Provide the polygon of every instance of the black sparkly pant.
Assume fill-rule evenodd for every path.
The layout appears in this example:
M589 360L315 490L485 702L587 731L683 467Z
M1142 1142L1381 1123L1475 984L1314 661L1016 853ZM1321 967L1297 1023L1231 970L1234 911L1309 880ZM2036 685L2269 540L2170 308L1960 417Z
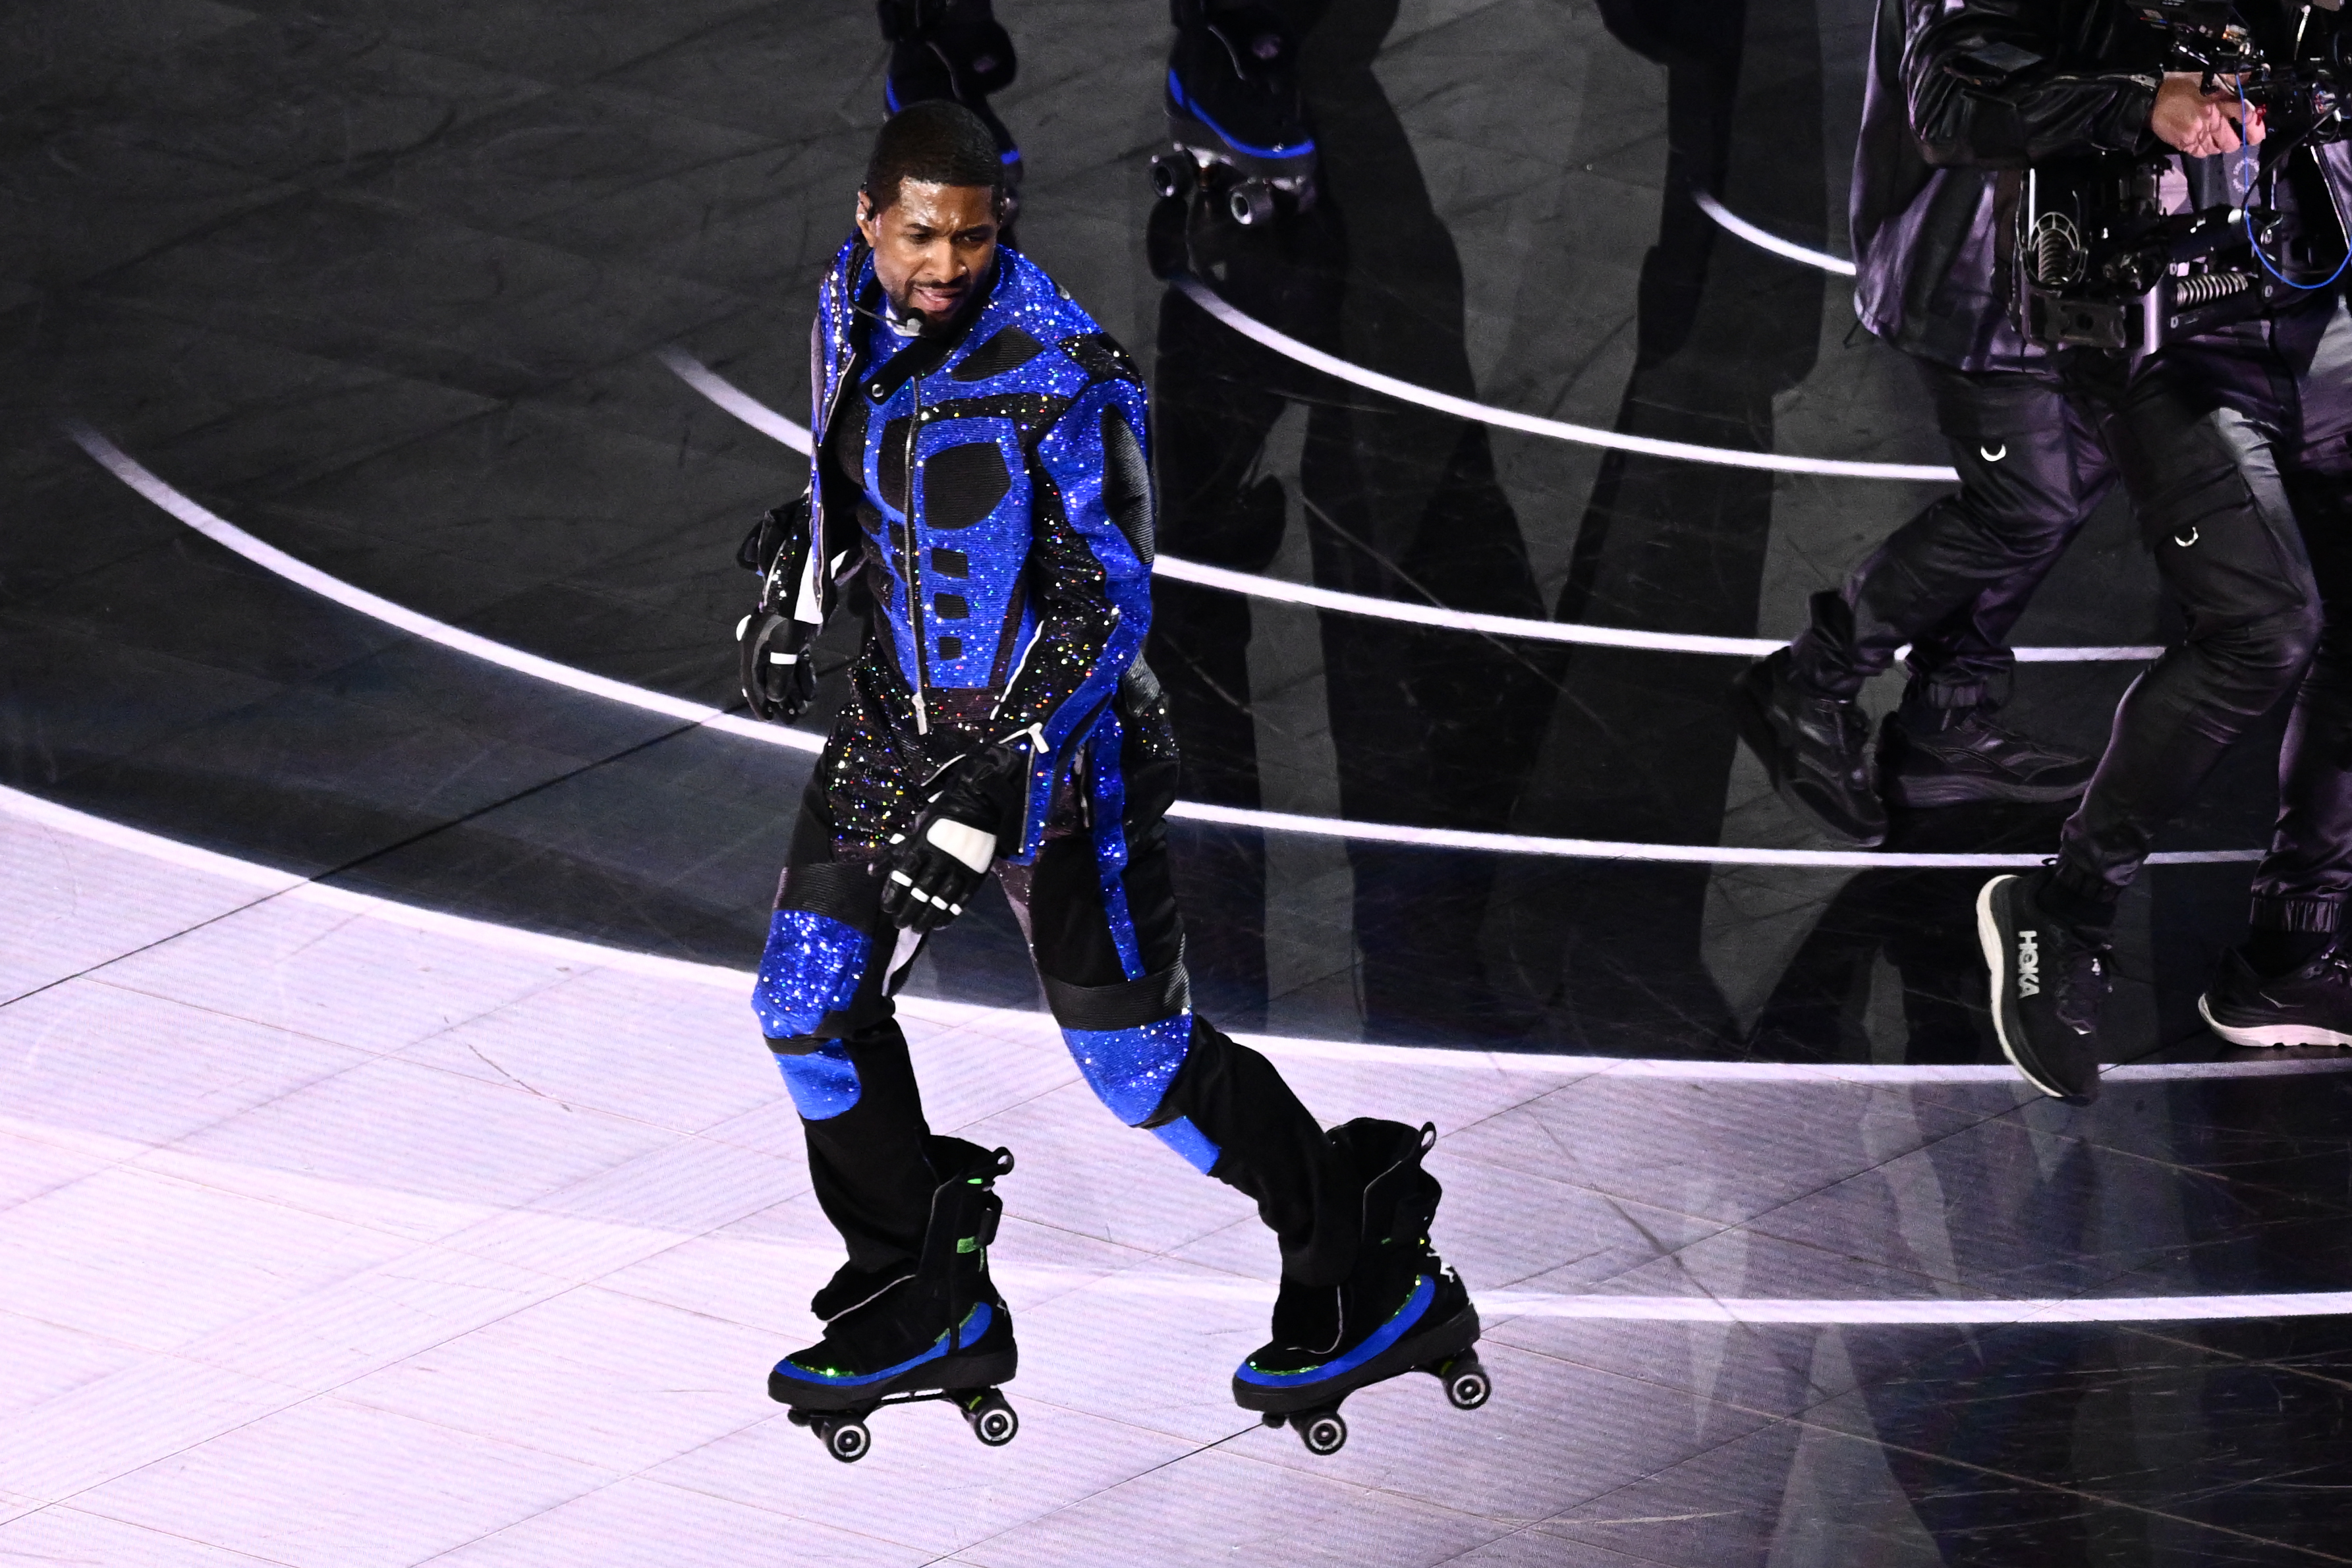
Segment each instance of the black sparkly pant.
M1183 927L1172 889L1164 813L1172 800L1177 763L1144 725L1110 716L1088 743L1058 798L1046 840L1030 866L998 862L997 876L1025 936L1050 1008L1088 1085L1122 1122L1150 1130L1185 1160L1250 1197L1279 1241L1285 1279L1316 1286L1339 1283L1354 1263L1361 1184L1344 1168L1324 1131L1271 1063L1192 1012L1182 959ZM932 1141L912 1062L890 998L920 946L880 916L872 841L841 832L838 806L847 782L841 758L874 754L887 738L837 731L804 795L755 1004L803 1118L814 1195L849 1249L837 1294L855 1300L855 1286L912 1268L939 1177L927 1155ZM1089 815L1117 805L1109 831Z

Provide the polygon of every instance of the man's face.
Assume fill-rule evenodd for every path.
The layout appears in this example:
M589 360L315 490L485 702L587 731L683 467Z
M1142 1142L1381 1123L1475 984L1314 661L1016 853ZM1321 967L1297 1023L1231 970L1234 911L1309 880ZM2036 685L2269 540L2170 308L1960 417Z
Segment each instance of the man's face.
M989 277L996 248L998 226L993 210L993 192L986 187L946 185L903 181L897 202L877 213L868 198L861 196L857 227L873 251L877 276L889 300L901 314L919 315L929 327L945 326L958 315Z

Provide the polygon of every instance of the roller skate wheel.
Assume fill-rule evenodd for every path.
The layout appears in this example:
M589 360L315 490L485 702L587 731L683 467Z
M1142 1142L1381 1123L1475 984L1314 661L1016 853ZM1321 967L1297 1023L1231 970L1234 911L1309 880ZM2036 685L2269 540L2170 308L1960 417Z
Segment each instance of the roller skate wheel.
M1476 1409L1486 1403L1491 1394L1491 1382L1482 1364L1473 1356L1457 1362L1447 1368L1442 1375L1447 1398L1454 1407L1465 1411Z
M1154 154L1150 165L1150 181L1156 194L1161 200L1175 200L1190 197L1198 184L1199 168L1189 153L1179 151Z
M1326 1458L1339 1451L1347 1442L1348 1429L1345 1420L1337 1410L1306 1414L1294 1418L1294 1425L1308 1452Z
M1226 198L1229 213L1236 223L1244 226L1263 226L1273 222L1276 211L1272 188L1264 180L1250 178L1236 184L1227 194Z
M820 1424L818 1431L832 1457L842 1463L854 1463L865 1457L870 1447L870 1432L862 1421L851 1419L835 1423Z
M974 1435L983 1445L994 1447L1009 1444L1019 1432L1018 1415L1001 1393L992 1390L979 1396L964 1411L965 1417Z

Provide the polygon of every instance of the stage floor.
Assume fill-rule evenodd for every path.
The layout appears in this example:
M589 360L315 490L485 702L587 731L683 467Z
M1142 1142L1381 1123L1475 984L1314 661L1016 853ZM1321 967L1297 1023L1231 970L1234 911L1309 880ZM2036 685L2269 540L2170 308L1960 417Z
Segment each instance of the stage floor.
M1328 0L1305 45L1320 195L1266 227L1152 200L1169 18L1159 0L998 0L1023 63L1000 108L1027 156L1018 240L1135 353L1153 387L1161 508L1152 662L1171 691L1187 769L1171 830L1201 1007L1272 1055L1319 1115L1435 1121L1440 1245L1482 1302L1494 1401L1461 1414L1423 1378L1355 1397L1347 1448L1323 1459L1233 1408L1225 1379L1263 1334L1276 1259L1247 1206L1099 1107L1048 1024L1009 911L992 893L925 953L906 1010L934 1128L1014 1150L996 1268L1021 1329L1020 1437L992 1451L940 1406L882 1412L869 1458L838 1466L763 1394L837 1247L809 1199L797 1123L745 1003L795 806L831 710L788 731L730 713L743 529L805 482L807 321L879 118L885 48L861 4L28 0L0 26L0 1558L129 1564L740 1562L1830 1565L2352 1563L2351 1056L2231 1052L2194 1011L2275 807L2276 721L2241 747L2123 907L2105 1096L2079 1112L2033 1096L2002 1065L1986 1018L1970 902L1990 868L2049 854L2064 809L1901 814L1885 852L1843 851L1788 813L1733 735L1728 679L1941 484L1944 452L1909 366L1859 330L1838 260L1871 7L1856 0L1759 0L1667 37L1577 0ZM2085 750L2168 617L2125 508L2100 510L2026 615L2011 720Z

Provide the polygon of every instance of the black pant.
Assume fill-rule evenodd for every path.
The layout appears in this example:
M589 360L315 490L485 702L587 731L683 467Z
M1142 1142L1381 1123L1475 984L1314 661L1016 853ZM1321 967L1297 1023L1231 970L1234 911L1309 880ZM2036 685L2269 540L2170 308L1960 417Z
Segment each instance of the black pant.
M2256 889L2263 921L2331 930L2345 890L2344 858L2352 842L2343 741L2352 711L2352 670L2340 646L2318 660L2327 602L2352 611L2352 557L2315 511L2308 519L2326 548L2307 552L2296 505L2343 489L2352 320L2334 302L2195 339L2158 353L2131 374L2113 356L2074 356L2062 373L2092 417L2140 517L2143 533L2188 624L2187 634L2137 679L2118 706L2105 754L2082 804L2064 826L2055 879L2067 893L2110 901L2134 879L2157 831L2186 806L2231 744L2300 682L2299 721L2281 761L2284 811Z
M1176 764L1160 714L1105 721L1057 796L1045 843L1028 867L1000 863L996 873L1026 937L1051 1009L1087 1080L1120 1120L1155 1131L1180 1154L1252 1199L1280 1244L1285 1280L1335 1286L1349 1274L1357 1246L1362 1184L1271 1063L1192 1012L1163 816L1174 796ZM845 1304L858 1298L856 1281L892 1278L914 1267L938 1181L920 1092L889 995L919 946L879 915L871 840L843 829L838 796L867 773L842 758L869 758L888 741L850 714L828 748L804 796L761 982L781 998L819 991L829 998L802 1033L769 1037L802 1111L814 1196L846 1243L850 1262L833 1289ZM1120 800L1118 833L1097 832L1090 810ZM870 775L875 795L906 799L882 768ZM864 956L835 959L845 942Z
M2281 767L2283 807L2273 847L2254 884L2256 924L2333 931L2352 874L2352 643L2336 623L2352 612L2352 506L2347 503L2352 409L2352 317L2332 298L2309 308L2176 344L2134 367L2116 355L2077 352L2054 355L2049 372L2031 376L1927 371L1963 476L1963 490L1923 512L1859 569L1842 595L1816 596L1814 624L1798 642L1799 679L1830 695L1850 695L1906 638L1940 637L1956 663L1983 665L1969 641L1988 630L1999 637L2112 477L2126 485L2160 573L2188 621L2188 635L2143 673L2121 701L2100 769L2063 834L2056 881L2082 903L2109 904L2133 880L2157 831L2187 805L2231 743L2293 689L2298 704ZM2017 427L2038 407L2038 429Z
M2321 624L2316 648L2296 693L2280 762L2281 808L2271 847L2254 879L2252 924L2274 929L2333 932L2340 928L2342 909L2352 888L2352 317L2339 300L2331 310L2287 322L2279 345L2295 376L2302 428L2282 462L2282 479L2301 529L2320 602Z
M2088 418L2054 376L2021 373L1969 373L1915 358L1963 484L1959 491L1939 498L1889 538L1850 575L1842 591L1823 591L1812 600L1812 625L1795 644L1795 673L1800 684L1822 695L1850 699L1909 642L1910 701L1943 710L1965 709L2005 698L2014 661L2006 639L2029 599L2113 483L2113 473Z

